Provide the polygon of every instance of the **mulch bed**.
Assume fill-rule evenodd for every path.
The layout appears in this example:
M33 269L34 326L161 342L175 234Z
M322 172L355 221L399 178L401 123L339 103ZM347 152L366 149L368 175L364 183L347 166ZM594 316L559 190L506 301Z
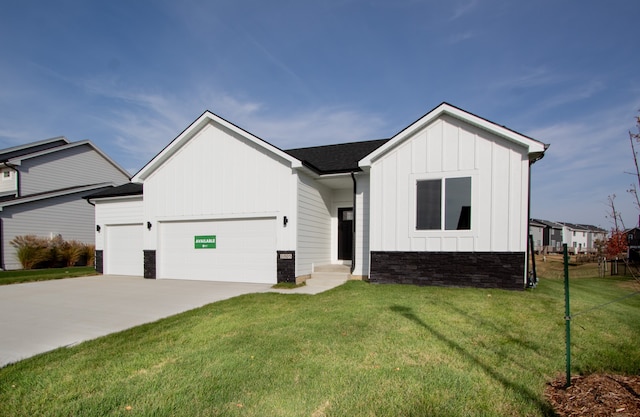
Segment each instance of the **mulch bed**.
M640 376L629 376L592 374L588 376L577 376L571 378L571 386L565 389L566 377L560 377L548 384L545 390L545 395L558 415L563 417L586 416L594 417L609 416L617 416L621 417L640 416Z

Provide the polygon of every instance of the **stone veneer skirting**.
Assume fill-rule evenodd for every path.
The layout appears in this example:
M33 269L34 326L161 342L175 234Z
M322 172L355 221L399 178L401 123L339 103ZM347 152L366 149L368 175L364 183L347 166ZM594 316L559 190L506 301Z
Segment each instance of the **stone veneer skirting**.
M156 279L156 250L144 250L144 278L151 279Z
M95 253L95 266L96 272L100 273L101 275L104 271L103 260L103 250L96 250Z
M279 283L283 282L294 283L296 282L295 273L295 251L277 251L277 282Z
M394 283L420 285L495 288L517 290L523 290L525 286L525 252L390 252L372 251L369 280L373 283Z

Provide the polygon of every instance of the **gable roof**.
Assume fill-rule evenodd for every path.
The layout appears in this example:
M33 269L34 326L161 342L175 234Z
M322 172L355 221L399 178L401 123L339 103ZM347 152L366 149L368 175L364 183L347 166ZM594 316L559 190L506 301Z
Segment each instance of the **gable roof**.
M22 157L26 155L50 149L69 144L69 140L62 136L52 138L7 148L4 149L0 149L0 162L6 162L12 159Z
M292 168L297 168L302 166L300 161L273 145L207 110L172 141L139 171L135 174L131 180L133 182L143 182L165 162L178 151L206 126L212 124L228 130L261 147L270 152L291 163Z
M93 184L69 187L61 189L44 192L21 197L14 198L0 202L0 212L6 207L19 205L36 201L39 201L62 196L70 195L83 192L89 192L93 190L98 190L106 187L113 186L113 183L101 183L97 184Z
M405 141L416 132L444 115L447 115L457 119L527 148L530 161L535 162L543 157L548 145L512 130L475 115L445 102L444 102L404 129L391 138L388 142L378 148L365 157L359 162L359 166L364 167L369 167L376 160Z
M34 148L30 148L30 152L17 155L5 160L0 160L0 161L14 165L20 165L23 160L30 159L65 150L83 146L87 146L98 154L128 178L130 178L130 174L122 167L96 146L91 141L86 140L69 143L64 137L63 139L67 142L62 144L55 146L37 150Z
M357 162L379 147L386 143L390 139L380 139L368 141L328 145L285 150L289 154L301 161L319 174L329 174L342 173L360 170Z

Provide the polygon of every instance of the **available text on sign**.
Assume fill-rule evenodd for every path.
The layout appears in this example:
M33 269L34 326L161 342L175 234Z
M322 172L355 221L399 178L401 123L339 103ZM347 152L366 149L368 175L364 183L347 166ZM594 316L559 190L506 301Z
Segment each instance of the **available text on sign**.
M214 235L207 235L205 236L195 236L194 239L194 248L197 249L215 249L216 247L216 236Z

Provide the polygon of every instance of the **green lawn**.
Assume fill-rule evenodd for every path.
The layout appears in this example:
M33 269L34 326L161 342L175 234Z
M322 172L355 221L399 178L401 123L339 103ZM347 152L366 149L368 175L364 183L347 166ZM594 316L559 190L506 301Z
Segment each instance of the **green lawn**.
M70 348L64 348L0 369L0 416L10 416L368 416L553 416L542 393L546 382L565 372L563 281L542 279L537 289L522 292L368 284L354 281L317 296L268 293L242 296ZM573 373L601 372L635 374L640 368L640 296L632 297L573 319ZM572 311L578 312L640 289L634 280L580 278L572 282Z
M31 270L0 271L0 285L4 285L29 282L50 280L94 275L98 274L93 267L68 267L66 268L58 268Z

